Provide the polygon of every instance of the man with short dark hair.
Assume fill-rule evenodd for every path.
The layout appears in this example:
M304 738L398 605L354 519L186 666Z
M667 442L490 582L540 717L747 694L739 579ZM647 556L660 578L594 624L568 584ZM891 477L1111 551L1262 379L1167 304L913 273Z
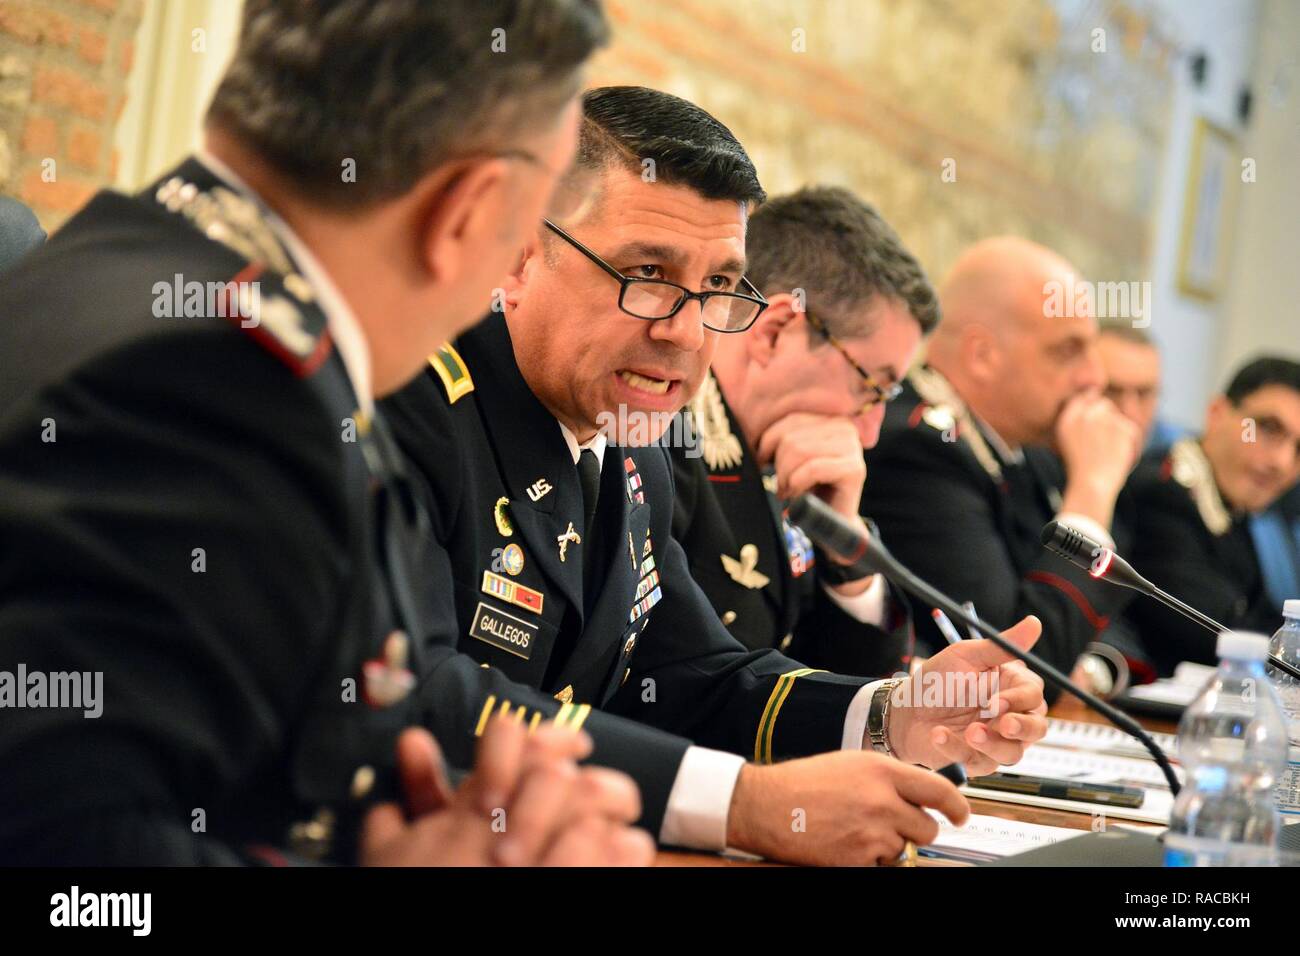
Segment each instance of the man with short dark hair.
M1266 510L1300 478L1300 363L1280 357L1260 357L1244 365L1233 376L1226 390L1209 402L1202 436L1178 439L1166 454L1146 458L1129 481L1128 490L1134 500L1135 541L1132 547L1132 562L1152 582L1230 628L1270 633L1281 623L1281 606L1268 593L1260 559L1249 530L1249 518ZM1160 673L1170 674L1179 661L1215 662L1215 635L1153 601L1136 601L1128 611Z
M930 842L938 829L924 806L964 820L967 803L947 781L916 766L966 761L977 774L1014 760L1046 730L1041 680L982 640L933 657L918 681L882 682L812 671L772 650L750 653L727 633L690 576L681 547L671 536L673 494L670 459L655 441L705 377L717 334L747 330L766 303L744 276L746 219L763 192L752 164L728 129L698 107L662 92L617 86L586 93L579 161L595 192L584 214L546 223L500 292L504 310L433 356L430 373L386 401L401 443L433 490L433 534L455 576L460 641L431 675L441 703L433 715L442 740L468 739L485 715L561 706L562 721L586 727L595 742L594 760L630 773L641 786L645 825L665 843L715 849L730 846L797 863L871 863L895 858L906 840ZM914 689L959 674L990 691L987 700L921 707ZM1038 623L1027 620L1006 633L1023 647L1034 643ZM601 427L611 414L629 423L627 441Z
M697 442L672 447L676 496L673 528L686 553L692 574L731 633L749 649L776 648L813 667L877 677L907 668L911 650L911 624L905 599L892 593L882 577L851 572L820 551L784 515L781 502L809 492L819 495L845 518L857 523L865 469L861 451L875 444L887 401L895 394L924 336L938 324L938 299L919 265L875 209L842 187L810 187L763 203L750 218L746 237L747 275L769 302L753 327L743 335L720 337L706 382L688 406Z
M371 864L579 863L648 862L653 844L627 825L639 812L636 790L624 776L574 767L591 743L551 727L532 736L513 723L494 723L481 738L478 767L456 794L448 788L426 714L443 703L427 691L452 589L446 566L415 571L428 519L375 401L412 378L436 343L474 323L488 290L539 219L572 152L583 62L606 35L599 7L583 0L472 0L433 4L378 0L246 0L239 47L209 111L205 149L135 197L102 192L46 245L3 278L0 358L0 863L223 864L329 861ZM490 51L490 30L510 27L510 57ZM45 689L70 683L93 700L52 700Z

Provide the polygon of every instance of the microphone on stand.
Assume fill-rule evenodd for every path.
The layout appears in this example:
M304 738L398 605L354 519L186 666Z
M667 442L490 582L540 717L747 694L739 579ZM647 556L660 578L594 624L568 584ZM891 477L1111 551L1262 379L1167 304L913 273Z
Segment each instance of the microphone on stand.
M1022 650L1002 637L996 629L965 610L955 601L920 578L895 559L876 536L842 517L819 498L806 494L791 501L788 506L789 520L800 527L811 539L823 548L864 571L881 573L905 591L923 601L944 611L949 617L977 630L1008 654L1031 665L1050 683L1073 696L1139 741L1154 759L1164 775L1174 796L1182 789L1167 756L1140 725L1126 714L1077 686L1062 672L1032 653Z
M1040 542L1049 550L1087 572L1095 579L1133 589L1164 604L1189 619L1216 634L1230 629L1164 591L1142 576L1125 560L1113 551L1071 527L1052 520L1043 529ZM1270 653L1268 660L1276 669L1300 680L1300 669Z

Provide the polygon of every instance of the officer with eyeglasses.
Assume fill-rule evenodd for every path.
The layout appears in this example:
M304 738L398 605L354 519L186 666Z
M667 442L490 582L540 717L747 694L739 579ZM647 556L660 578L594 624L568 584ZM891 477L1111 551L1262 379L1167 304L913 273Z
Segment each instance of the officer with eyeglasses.
M587 92L576 167L594 177L584 207L547 220L496 294L504 309L432 355L428 373L383 403L413 472L428 480L431 506L429 581L451 572L458 634L426 670L431 723L447 750L467 745L494 713L531 724L541 712L591 735L593 761L628 772L641 788L644 826L663 844L715 850L733 847L792 862L864 864L895 859L907 841L927 843L938 833L929 806L960 822L970 811L950 782L924 769L962 760L976 773L1019 759L1026 744L1045 733L1041 681L982 641L930 659L936 673L999 672L993 719L979 719L977 710L923 708L898 685L817 671L772 649L749 651L729 634L695 581L671 528L674 504L671 459L657 439L702 384L717 340L744 337L769 305L746 276L746 220L765 194L741 145L717 119L675 96L639 88L616 86ZM1037 622L1027 621L1006 633L1024 647L1037 639Z
M920 266L873 207L841 187L812 187L765 202L749 220L746 243L748 275L769 301L747 334L720 337L708 377L683 415L696 441L672 447L676 495L673 531L686 553L692 574L733 636L750 649L777 648L809 666L874 677L907 669L913 647L909 604L879 576L865 576L825 555L785 516L782 502L806 493L816 493L847 519L857 522L865 472L862 451L875 444L887 402L901 393L901 381L924 336L937 325L937 297Z

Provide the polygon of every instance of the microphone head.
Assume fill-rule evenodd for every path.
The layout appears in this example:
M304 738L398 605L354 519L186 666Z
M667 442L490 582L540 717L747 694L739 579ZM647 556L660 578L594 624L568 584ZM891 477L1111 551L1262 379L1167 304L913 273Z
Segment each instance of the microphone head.
M1093 550L1100 547L1097 543L1092 541L1070 526L1057 521L1052 521L1043 527L1040 539L1043 546L1080 568L1092 572Z
M1143 578L1121 557L1110 548L1104 546L1070 526L1057 521L1053 521L1044 526L1040 539L1045 547L1096 579L1146 592L1153 586Z

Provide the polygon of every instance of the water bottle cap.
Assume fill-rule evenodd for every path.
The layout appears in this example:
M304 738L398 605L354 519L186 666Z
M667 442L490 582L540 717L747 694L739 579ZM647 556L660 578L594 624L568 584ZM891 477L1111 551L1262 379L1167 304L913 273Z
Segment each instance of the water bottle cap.
M1264 661L1268 656L1269 639L1266 635L1242 631L1226 631L1218 635L1215 654L1222 660L1235 660Z
M1283 610L1284 617L1296 619L1300 619L1300 599L1288 599L1284 601Z

